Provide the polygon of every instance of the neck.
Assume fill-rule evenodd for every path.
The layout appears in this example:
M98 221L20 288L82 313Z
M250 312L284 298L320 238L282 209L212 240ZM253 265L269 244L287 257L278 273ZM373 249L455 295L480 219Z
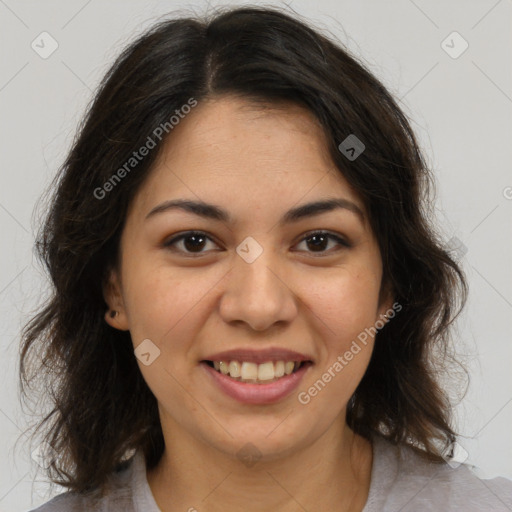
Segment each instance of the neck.
M276 510L284 512L335 510L357 512L363 509L367 499L371 480L372 448L369 442L351 431L344 423L337 428L336 421L329 430L312 444L283 458L271 460L258 460L253 463L242 464L240 460L230 457L214 448L202 444L185 433L179 436L165 436L166 448L157 466L147 472L148 482L157 503L162 512L188 511L215 512L232 512L242 510L249 512Z

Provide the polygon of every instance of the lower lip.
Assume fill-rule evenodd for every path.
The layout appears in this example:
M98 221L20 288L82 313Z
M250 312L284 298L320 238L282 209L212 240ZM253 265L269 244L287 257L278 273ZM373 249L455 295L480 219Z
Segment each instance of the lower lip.
M201 365L211 377L217 386L227 395L243 403L250 404L269 404L278 402L293 392L299 385L304 375L308 370L312 363L309 362L305 364L295 372L291 374L283 376L279 380L266 384L254 384L237 381L217 371L202 361Z

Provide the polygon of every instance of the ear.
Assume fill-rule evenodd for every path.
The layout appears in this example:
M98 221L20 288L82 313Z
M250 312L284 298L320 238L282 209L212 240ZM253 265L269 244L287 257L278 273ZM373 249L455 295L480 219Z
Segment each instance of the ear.
M125 331L129 330L128 319L126 313L122 292L122 289L118 271L114 269L111 269L106 280L103 285L103 295L108 307L104 317L106 322L112 327Z

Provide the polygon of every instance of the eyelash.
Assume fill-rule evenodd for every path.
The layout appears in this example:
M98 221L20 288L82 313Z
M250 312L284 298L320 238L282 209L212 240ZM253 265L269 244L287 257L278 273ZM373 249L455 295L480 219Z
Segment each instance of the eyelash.
M193 236L202 236L215 243L213 239L205 232L201 231L188 231L177 236L167 241L163 245L167 248L171 248L175 251L174 245L183 240ZM351 246L347 241L340 237L327 231L318 230L308 233L298 242L301 243L312 238L317 235L322 235L327 237L332 240L336 241L339 245L345 248L350 248ZM311 254L319 254L321 256L326 254L331 256L331 252L327 250L316 253L312 251L307 251ZM183 252L187 255L193 255L190 257L200 257L204 252L195 253L191 252Z

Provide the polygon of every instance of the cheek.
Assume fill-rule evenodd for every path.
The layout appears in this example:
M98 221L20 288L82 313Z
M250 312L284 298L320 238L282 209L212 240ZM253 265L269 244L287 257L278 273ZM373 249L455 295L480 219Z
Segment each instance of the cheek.
M213 279L208 280L196 269L189 272L183 269L172 269L164 265L156 265L151 268L140 265L134 265L131 270L130 277L126 284L125 290L127 311L130 318L130 330L133 346L137 347L142 340L149 339L158 347L159 355L148 365L138 363L144 379L154 395L161 404L172 404L173 416L184 421L189 413L197 407L197 403L188 394L183 392L183 385L189 381L193 363L190 354L201 323L201 306L206 299L205 295L213 286L217 280Z
M325 284L309 294L310 306L315 315L324 322L329 339L342 347L350 339L354 338L367 327L371 326L375 321L378 308L378 301L380 286L379 276L366 269L345 270L336 274L325 280Z
M172 336L176 341L183 338L175 334L191 325L190 316L194 314L194 310L200 307L201 301L217 281L196 269L188 271L183 269L172 269L162 266L146 269L141 266L136 266L131 270L125 286L126 308L130 321L130 330L134 338L144 337L157 339L163 341Z
M339 272L323 286L310 295L310 306L315 318L315 330L321 337L317 347L320 358L314 376L299 391L298 402L307 407L308 412L313 416L332 418L345 406L360 382L369 363L373 348L373 328L378 307L379 283L379 276L371 273L367 270ZM329 411L326 415L326 406Z

